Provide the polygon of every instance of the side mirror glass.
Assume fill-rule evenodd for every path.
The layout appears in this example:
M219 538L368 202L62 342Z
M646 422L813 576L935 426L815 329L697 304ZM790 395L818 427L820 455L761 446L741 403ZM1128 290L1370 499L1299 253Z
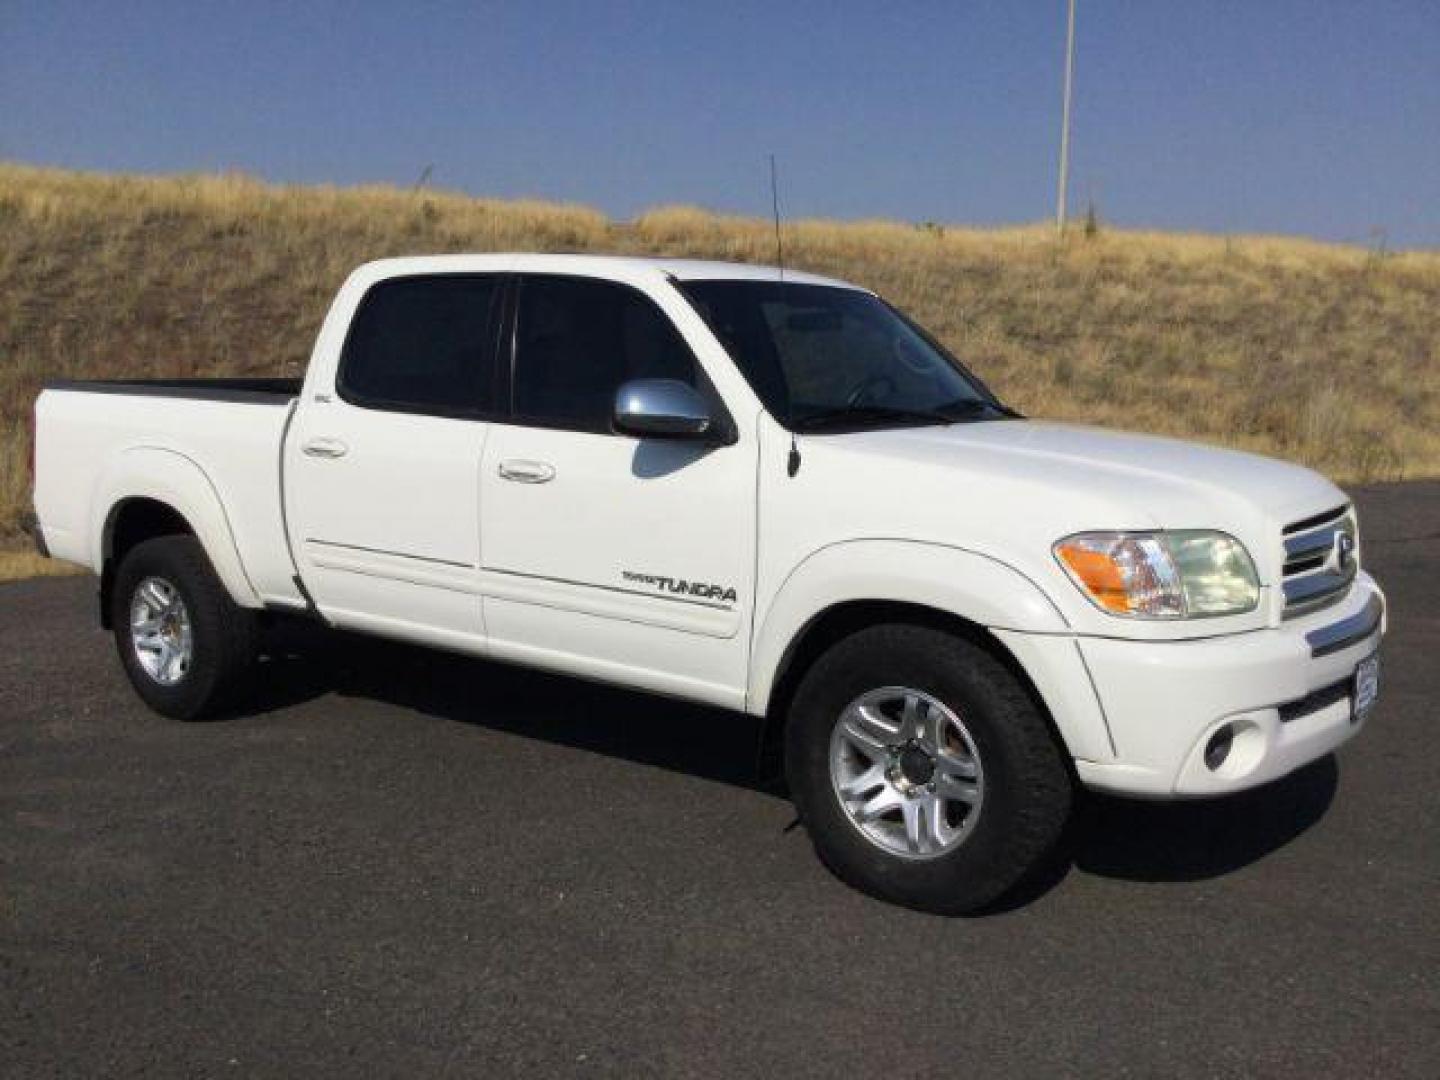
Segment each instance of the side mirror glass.
M667 379L639 379L624 383L617 392L614 406L613 423L617 431L644 437L680 439L704 438L712 433L713 419L709 405L695 388L683 382Z

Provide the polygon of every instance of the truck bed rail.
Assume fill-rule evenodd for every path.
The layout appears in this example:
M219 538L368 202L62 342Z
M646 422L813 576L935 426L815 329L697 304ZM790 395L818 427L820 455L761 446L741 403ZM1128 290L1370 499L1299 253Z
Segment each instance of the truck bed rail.
M302 385L301 378L236 378L131 379L91 380L51 380L43 388L49 390L142 396L173 397L234 402L269 403L284 403L298 396Z

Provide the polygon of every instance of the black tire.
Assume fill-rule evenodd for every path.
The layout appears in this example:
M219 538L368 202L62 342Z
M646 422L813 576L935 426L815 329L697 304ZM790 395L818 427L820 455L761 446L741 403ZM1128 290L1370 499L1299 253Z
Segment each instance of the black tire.
M983 647L961 637L922 626L895 624L867 628L835 644L812 665L797 688L786 724L786 775L799 815L821 860L842 880L873 896L940 915L969 913L990 905L1039 867L1060 838L1070 814L1073 786L1066 758L1041 711L1015 674ZM969 834L955 848L927 859L913 859L889 852L863 834L844 808L830 777L831 732L848 706L863 694L895 685L931 694L962 719L974 742L984 770L984 801Z
M156 712L178 720L197 720L221 716L232 703L256 654L257 623L253 613L233 603L198 541L193 536L166 536L139 543L125 555L117 570L111 602L111 619L120 660L137 694ZM131 626L131 608L137 589L149 578L157 578L174 587L187 611L193 643L192 659L176 683L167 686L148 673L136 655Z

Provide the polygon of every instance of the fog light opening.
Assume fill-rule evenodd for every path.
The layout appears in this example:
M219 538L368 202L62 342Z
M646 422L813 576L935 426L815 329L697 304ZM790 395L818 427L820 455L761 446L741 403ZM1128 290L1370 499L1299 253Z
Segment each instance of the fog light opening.
M1215 772L1223 765L1230 755L1234 740L1234 730L1231 724L1226 723L1214 732L1206 744L1204 752L1204 761L1208 769Z

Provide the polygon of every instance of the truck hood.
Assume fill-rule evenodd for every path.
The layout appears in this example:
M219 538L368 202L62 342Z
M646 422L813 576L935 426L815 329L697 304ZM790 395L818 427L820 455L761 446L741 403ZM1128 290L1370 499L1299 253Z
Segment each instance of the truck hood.
M1347 497L1327 479L1306 468L1256 455L1165 438L1027 419L873 431L804 439L806 469L814 462L827 474L833 465L844 470L855 493L888 504L897 490L965 508L965 535L992 533L995 545L1014 544L1017 532L1033 533L1048 556L1049 545L1062 536L1089 529L1219 529L1244 541L1265 578L1275 571L1282 526L1343 504ZM924 510L897 511L903 516L927 516Z

